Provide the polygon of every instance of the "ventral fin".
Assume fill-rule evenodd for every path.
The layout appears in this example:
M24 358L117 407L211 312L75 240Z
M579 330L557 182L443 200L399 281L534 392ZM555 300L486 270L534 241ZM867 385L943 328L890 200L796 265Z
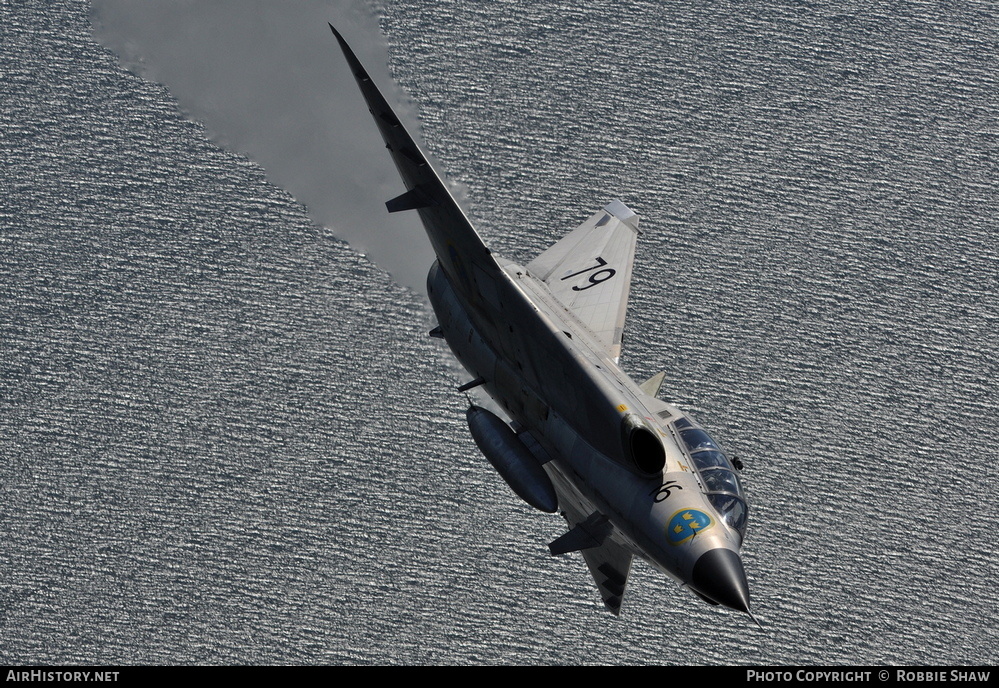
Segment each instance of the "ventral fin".
M431 200L416 187L386 202L386 207L389 213L392 213L428 207L431 205Z
M585 550L600 547L604 542L610 533L612 527L605 515L595 513L584 521L577 524L570 530L554 541L549 546L550 553L554 556L571 552Z

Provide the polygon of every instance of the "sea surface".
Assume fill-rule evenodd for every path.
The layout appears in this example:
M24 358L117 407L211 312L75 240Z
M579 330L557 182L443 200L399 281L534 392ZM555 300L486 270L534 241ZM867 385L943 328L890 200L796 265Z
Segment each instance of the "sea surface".
M0 3L0 664L767 664L979 665L999 660L996 500L999 393L999 10L992 2L731 2L402 0L292 3L280 22L270 2L139 3L24 0ZM662 396L689 410L744 464L752 509L744 557L760 629L744 615L707 606L643 564L635 564L620 619L605 612L581 557L547 555L564 524L519 502L473 446L456 385L467 380L441 342L425 336L435 322L418 284L428 265L404 222L383 237L382 202L402 189L376 165L389 164L323 20L327 9L386 85L456 186L489 246L524 263L610 200L618 197L643 216L622 364L637 380L667 370ZM353 106L361 115L317 113L310 92ZM288 111L256 101L301 77L305 88L276 95ZM360 142L354 151L309 156L327 142ZM291 36L304 53L274 47Z

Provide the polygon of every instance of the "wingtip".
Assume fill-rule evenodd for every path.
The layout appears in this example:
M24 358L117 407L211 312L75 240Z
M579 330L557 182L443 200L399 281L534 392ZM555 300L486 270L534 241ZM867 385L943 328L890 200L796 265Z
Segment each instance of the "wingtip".
M340 45L346 48L347 46L346 42L342 35L331 22L328 22L328 26Z
M614 199L604 207L604 210L614 216L619 220L631 227L640 234L642 233L638 228L640 218L635 212L618 199Z
M365 80L369 78L365 70L349 45L342 35L331 22L327 22L356 78Z

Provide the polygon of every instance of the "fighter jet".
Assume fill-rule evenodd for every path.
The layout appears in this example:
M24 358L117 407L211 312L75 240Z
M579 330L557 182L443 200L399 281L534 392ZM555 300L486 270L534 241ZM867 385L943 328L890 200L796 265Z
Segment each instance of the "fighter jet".
M682 410L657 398L665 372L637 385L618 366L640 218L619 200L612 201L524 267L495 255L487 248L443 181L398 118L340 33L330 25L407 190L386 203L388 212L417 211L437 256L428 274L427 291L439 325L429 333L445 341L472 378L460 391L480 387L501 407L508 420L471 402L466 416L475 443L519 497L544 512L559 512L568 523L569 531L548 545L553 556L581 551L607 609L619 615L634 557L641 558L705 601L750 614L750 595L740 552L747 524L747 500L735 466L708 434Z

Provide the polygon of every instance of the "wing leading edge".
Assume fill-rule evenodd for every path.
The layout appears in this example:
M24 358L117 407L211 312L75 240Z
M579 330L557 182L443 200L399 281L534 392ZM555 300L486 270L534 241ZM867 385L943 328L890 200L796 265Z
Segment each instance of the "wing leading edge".
M639 217L620 201L615 200L533 260L527 267L531 274L542 280L565 308L574 314L594 333L608 355L616 362L620 355L638 231Z
M403 180L407 191L386 203L389 212L416 210L419 214L441 265L448 274L459 279L453 281L458 289L467 288L473 298L478 295L469 278L476 268L491 276L499 274L500 269L465 214L419 147L398 118L340 33L330 23L330 27L342 50L383 139Z

